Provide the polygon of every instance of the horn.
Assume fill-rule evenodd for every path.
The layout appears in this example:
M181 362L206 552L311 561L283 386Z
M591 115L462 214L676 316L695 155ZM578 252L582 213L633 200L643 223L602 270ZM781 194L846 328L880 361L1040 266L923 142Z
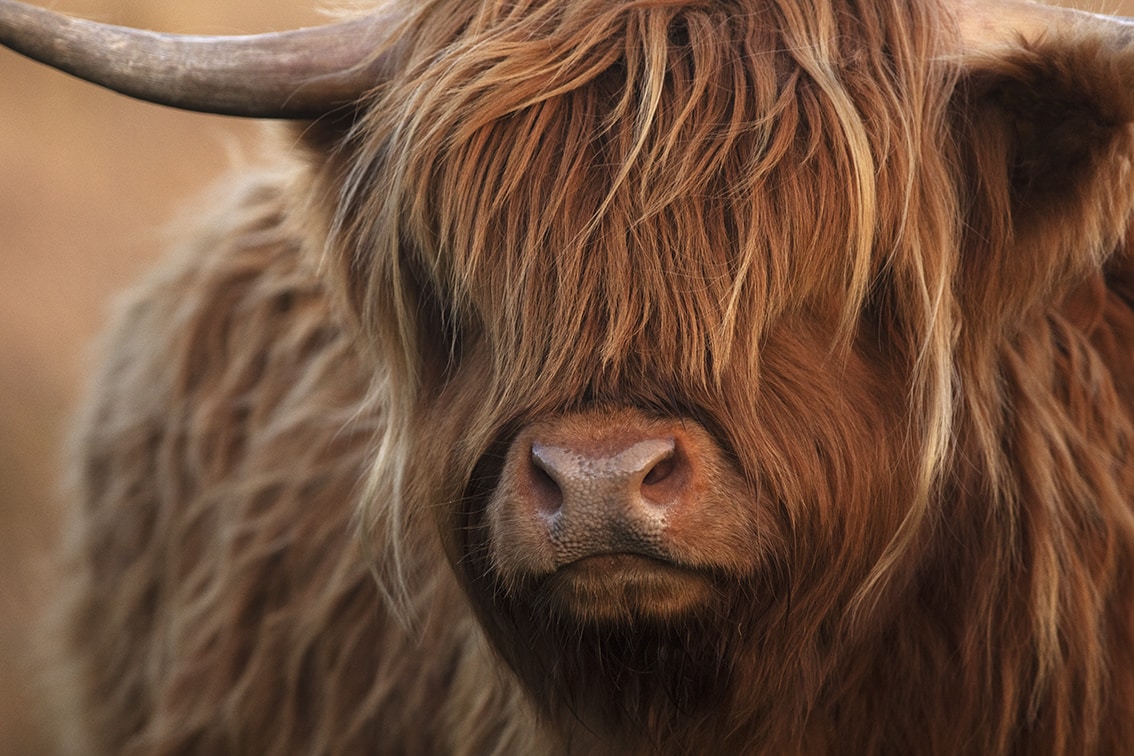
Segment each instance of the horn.
M965 53L993 54L1024 41L1034 41L1041 38L1047 31L1082 26L1087 26L1104 35L1112 35L1118 40L1131 40L1134 36L1134 20L1116 16L1108 16L1026 0L959 0L956 5L956 16Z
M185 110L255 118L312 119L351 104L390 75L392 52L375 53L386 45L393 18L371 17L282 33L224 37L161 34L78 19L13 0L0 0L0 42L14 51L88 81L132 97Z

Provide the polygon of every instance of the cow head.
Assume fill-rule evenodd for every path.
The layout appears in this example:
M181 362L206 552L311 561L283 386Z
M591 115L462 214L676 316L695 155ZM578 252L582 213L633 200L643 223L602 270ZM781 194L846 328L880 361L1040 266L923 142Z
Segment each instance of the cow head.
M382 569L404 586L423 579L437 539L499 652L550 711L562 703L600 728L628 718L649 724L671 706L690 712L742 694L753 711L779 696L805 710L837 658L885 627L934 551L918 547L951 521L949 494L969 480L953 471L970 467L991 499L1011 486L1001 444L997 369L1004 344L1021 337L1034 320L1098 275L1110 275L1132 201L1128 187L1134 60L1123 23L1024 3L786 0L476 3L438 0L402 10L392 3L381 25L365 20L293 36L226 44L333 48L335 58L305 61L243 113L321 118L303 127L312 158L300 205L325 244L326 270L374 360L376 395L388 417L361 520ZM184 106L242 113L228 85L194 91ZM6 0L0 14L30 13Z

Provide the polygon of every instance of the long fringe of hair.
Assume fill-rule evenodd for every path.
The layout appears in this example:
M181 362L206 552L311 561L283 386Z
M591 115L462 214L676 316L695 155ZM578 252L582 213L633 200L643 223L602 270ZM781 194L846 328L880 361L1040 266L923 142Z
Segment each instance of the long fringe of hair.
M949 295L957 214L940 148L951 71L935 47L943 18L923 3L673 2L420 3L405 21L407 60L401 75L375 93L353 135L355 150L344 166L331 244L347 295L389 372L390 428L411 428L439 333L451 339L440 359L454 361L461 344L481 343L493 357L490 404L497 418L523 414L541 387L558 386L553 398L595 394L595 377L611 386L635 373L627 354L664 354L670 382L709 395L737 374L754 387L768 325L799 312L814 311L831 327L830 360L849 349L881 278L891 281L891 336L910 365L910 436L920 449L915 502L857 601L865 609L914 539L947 450L952 426L952 349L956 318ZM409 443L394 432L385 438L374 471L367 523L381 519L383 561L401 565L408 520L414 517L403 480ZM422 314L439 301L446 307L426 323Z

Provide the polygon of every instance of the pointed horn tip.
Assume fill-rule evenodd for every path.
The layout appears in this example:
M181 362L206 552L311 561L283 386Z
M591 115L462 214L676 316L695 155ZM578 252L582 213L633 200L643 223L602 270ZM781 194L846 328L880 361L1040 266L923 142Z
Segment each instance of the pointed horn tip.
M193 111L256 118L310 119L349 106L389 75L391 54L375 55L375 51L387 44L391 19L371 16L301 30L239 37L213 37L156 33L84 20L14 0L0 0L0 44L45 64L101 86L138 99Z

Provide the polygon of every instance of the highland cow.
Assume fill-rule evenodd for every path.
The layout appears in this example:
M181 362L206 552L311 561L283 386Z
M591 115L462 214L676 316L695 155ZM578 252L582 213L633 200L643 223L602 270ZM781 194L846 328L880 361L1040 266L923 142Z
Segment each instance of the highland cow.
M396 3L320 29L242 39L168 38L88 25L1 0L4 42L123 92L186 108L299 121L277 167L235 179L178 254L123 307L76 435L73 515L56 674L70 746L84 753L460 753L1073 754L1130 752L1134 726L1134 250L1126 239L1134 198L1134 47L1124 22L1027 3L920 0L442 0Z

